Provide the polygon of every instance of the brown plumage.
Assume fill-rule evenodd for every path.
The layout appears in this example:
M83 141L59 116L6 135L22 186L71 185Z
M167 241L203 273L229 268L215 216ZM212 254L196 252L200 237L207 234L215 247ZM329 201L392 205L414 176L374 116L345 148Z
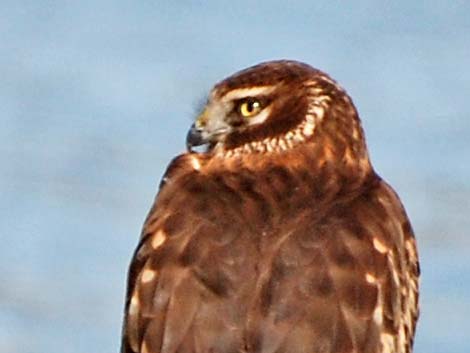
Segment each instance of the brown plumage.
M342 88L325 74L304 64L291 61L279 61L260 64L235 74L216 85L212 91L206 107L188 134L189 152L174 159L168 168L153 206L148 216L130 268L121 353L210 353L334 353L411 352L418 311L418 287L419 267L412 228L397 195L372 169L358 115L351 100ZM205 151L197 153L190 151L194 145L205 145Z

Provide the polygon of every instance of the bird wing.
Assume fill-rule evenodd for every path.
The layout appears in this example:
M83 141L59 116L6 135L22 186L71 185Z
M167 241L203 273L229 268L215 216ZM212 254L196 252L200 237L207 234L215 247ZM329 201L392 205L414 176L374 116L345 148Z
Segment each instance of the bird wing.
M239 196L229 185L212 181L187 167L187 161L183 156L172 163L164 178L158 195L145 223L141 239L130 265L121 353L145 352L149 353L196 352L238 352L243 345L244 312L252 294L255 272L255 263L258 258L255 247L247 241L250 231L240 229L240 225L244 223Z
M305 212L286 224L280 233L285 235L268 252L266 263L255 292L257 302L250 314L251 320L248 329L250 351L267 353L282 352L319 352L326 353L355 352L359 353L380 352L406 353L411 352L417 315L417 296L419 269L413 233L400 201L393 191L382 181L378 180L374 187L369 187L351 200L336 199L334 204L320 206L326 213L319 218L310 212Z

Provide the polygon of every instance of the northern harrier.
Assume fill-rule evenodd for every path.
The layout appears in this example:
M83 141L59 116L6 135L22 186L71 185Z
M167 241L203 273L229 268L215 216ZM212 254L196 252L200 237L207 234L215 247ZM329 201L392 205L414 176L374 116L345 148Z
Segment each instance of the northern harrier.
M211 92L205 108L191 128L187 138L188 152L175 158L168 168L153 206L147 218L130 267L121 352L162 353L369 353L376 352L411 353L418 311L418 288L419 266L412 228L397 195L374 171L371 166L359 118L351 99L337 83L324 73L305 64L292 61L275 61L260 64L239 72L217 84ZM203 145L203 151L195 152L191 148Z

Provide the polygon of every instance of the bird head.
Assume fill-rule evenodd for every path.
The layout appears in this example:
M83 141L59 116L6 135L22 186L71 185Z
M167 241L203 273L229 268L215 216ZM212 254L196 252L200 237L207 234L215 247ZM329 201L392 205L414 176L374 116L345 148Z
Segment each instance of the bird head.
M205 146L203 153L214 153L229 157L247 154L272 153L279 153L290 150L306 143L325 144L327 149L340 148L339 154L365 154L366 150L362 130L358 116L352 101L343 89L326 74L306 64L295 61L282 60L262 63L238 72L215 85L210 93L206 106L197 118L187 135L187 147L190 152L197 146Z

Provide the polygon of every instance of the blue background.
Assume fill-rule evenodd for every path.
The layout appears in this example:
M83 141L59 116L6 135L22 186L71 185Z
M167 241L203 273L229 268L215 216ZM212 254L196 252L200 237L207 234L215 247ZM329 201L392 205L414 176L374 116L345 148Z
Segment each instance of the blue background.
M1 1L0 46L0 352L25 353L60 352L118 352L126 270L144 218L152 202L160 177L171 158L184 150L184 137L199 105L212 84L235 71L262 61L283 58L302 60L328 72L346 88L355 101L362 118L373 162L378 172L396 188L407 209L419 241L422 266L422 311L414 352L469 352L470 312L470 209L469 205L470 185L470 1L354 1L354 5L341 1L291 1L288 6L282 1L179 1L30 1Z

